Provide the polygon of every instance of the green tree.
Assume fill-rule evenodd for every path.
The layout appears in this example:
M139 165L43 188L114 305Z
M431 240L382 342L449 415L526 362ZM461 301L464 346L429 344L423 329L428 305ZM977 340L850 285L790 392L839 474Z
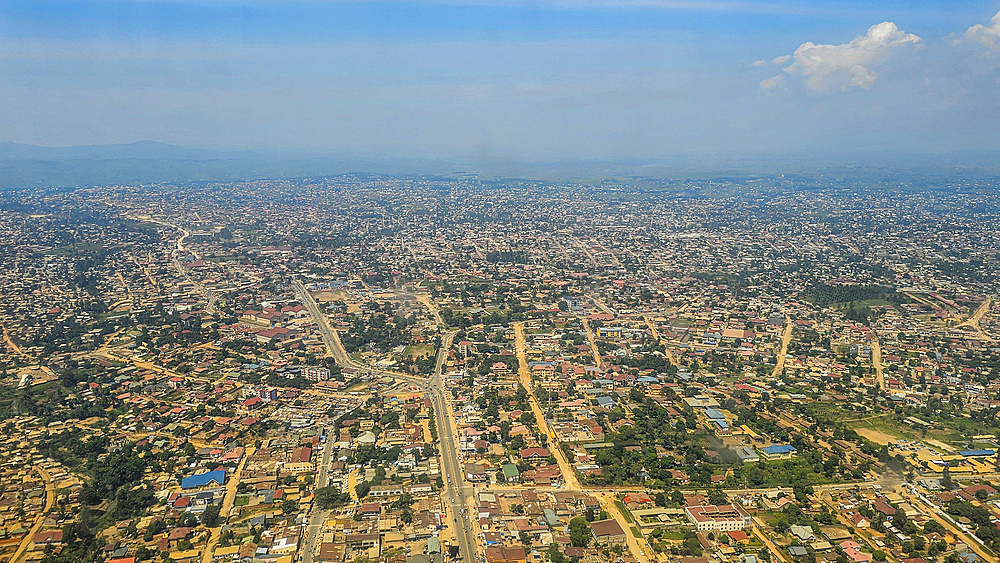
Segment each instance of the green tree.
M357 484L355 489L357 495L359 499L367 496L369 492L372 484L368 481L364 481Z
M946 490L952 490L956 487L951 476L949 467L946 465L943 471L943 475L941 481L941 486Z
M586 547L590 544L591 535L589 522L583 517L574 517L569 524L571 546L578 547Z
M212 504L207 507L201 516L201 520L208 528L216 527L220 521L220 514L221 506L217 504Z
M708 494L709 502L713 505L723 505L728 503L729 501L728 497L724 491L722 490L721 486L717 486L709 490L709 496Z
M317 506L323 509L330 509L346 505L351 499L349 493L345 493L334 487L322 487L315 490L315 502Z
M549 545L546 553L549 559L553 563L565 563L565 557L555 542Z

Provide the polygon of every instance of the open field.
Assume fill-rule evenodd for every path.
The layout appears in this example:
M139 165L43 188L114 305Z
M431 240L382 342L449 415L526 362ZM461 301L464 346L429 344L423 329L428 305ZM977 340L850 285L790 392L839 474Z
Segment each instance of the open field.
M431 345L414 345L408 347L404 355L410 357L417 358L423 356L432 356L435 352L435 347Z
M854 429L858 434L880 445L884 445L896 441L897 437L889 435L884 432L869 428L859 427Z

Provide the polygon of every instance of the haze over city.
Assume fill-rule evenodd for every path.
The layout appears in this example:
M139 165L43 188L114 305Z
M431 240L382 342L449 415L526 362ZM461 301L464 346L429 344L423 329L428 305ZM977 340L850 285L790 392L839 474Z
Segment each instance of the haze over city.
M430 158L476 157L522 161L640 158L686 155L877 154L937 153L999 150L1000 104L996 104L1000 66L1000 5L988 2L836 1L782 2L676 1L438 1L334 2L136 1L3 2L0 13L0 140L46 146L91 145L157 141L191 148Z

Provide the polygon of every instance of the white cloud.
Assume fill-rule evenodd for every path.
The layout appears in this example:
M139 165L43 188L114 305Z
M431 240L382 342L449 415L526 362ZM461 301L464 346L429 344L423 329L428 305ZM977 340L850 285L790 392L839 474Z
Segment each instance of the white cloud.
M765 65L766 61L762 59L760 60L755 61L750 65L754 67L759 67Z
M849 83L842 85L843 90L855 87L869 88L877 78L877 74L870 68L883 60L896 48L922 41L918 36L902 31L893 22L882 22L871 27L864 36L857 37L848 43L837 45L815 44L809 41L800 45L792 56L795 61L784 70L790 74L805 76L807 85L814 91L822 91L826 85L826 79L832 75L844 75L849 79Z
M774 88L783 83L784 78L781 74L765 79L760 82L760 88L766 91Z
M780 65L785 64L789 60L791 59L791 55L785 55L774 58L771 62L776 65Z
M985 26L981 24L977 24L972 26L966 31L965 36L991 47L1000 48L1000 11L992 18L990 26Z

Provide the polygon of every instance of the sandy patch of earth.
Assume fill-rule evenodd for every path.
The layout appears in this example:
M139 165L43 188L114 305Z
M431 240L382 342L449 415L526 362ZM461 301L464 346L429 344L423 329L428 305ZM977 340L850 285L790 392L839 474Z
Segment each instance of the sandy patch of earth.
M860 435L880 445L884 445L891 442L895 442L898 438L880 431L868 428L855 428L854 430Z

